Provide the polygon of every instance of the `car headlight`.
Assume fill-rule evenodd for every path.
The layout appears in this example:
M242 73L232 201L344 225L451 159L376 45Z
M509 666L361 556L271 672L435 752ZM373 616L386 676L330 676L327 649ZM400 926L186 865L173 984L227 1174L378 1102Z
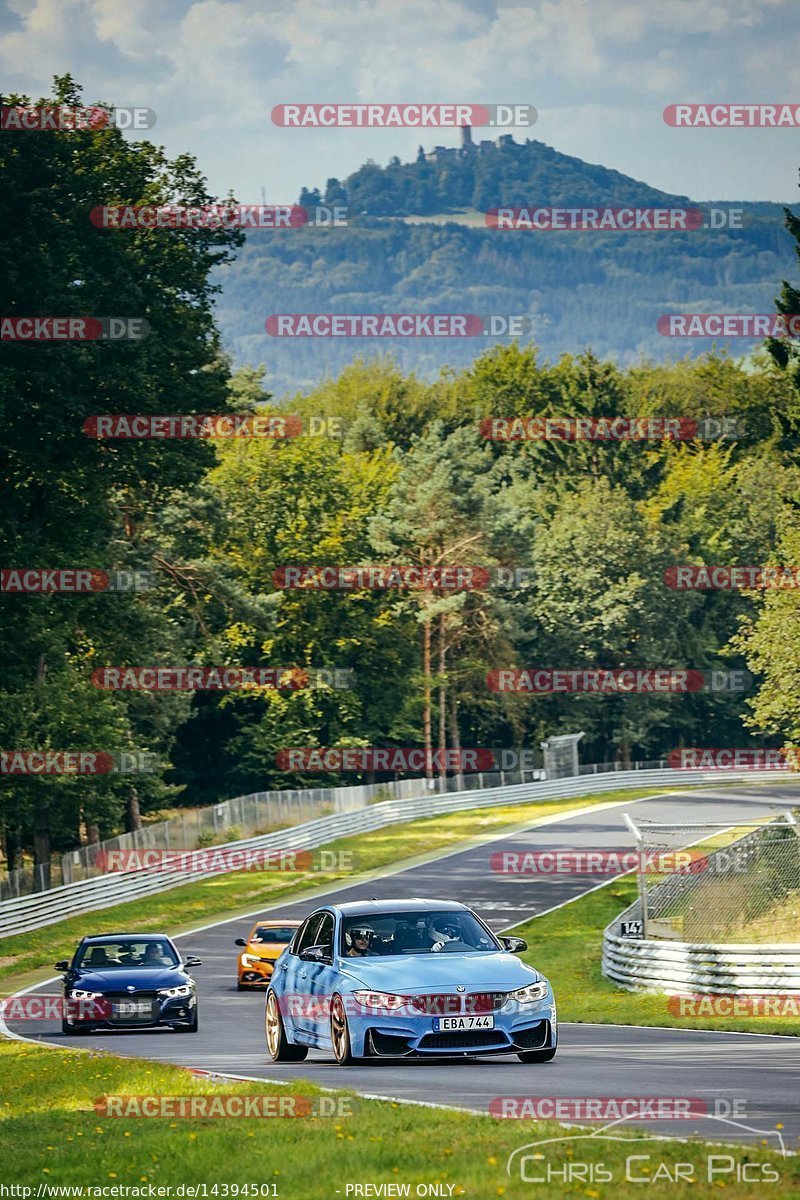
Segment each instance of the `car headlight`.
M407 1004L407 998L396 994L377 991L355 991L353 995L358 1004L364 1008L388 1011L395 1011Z
M514 1000L520 1003L530 1003L538 1001L546 997L549 985L544 979L534 984L529 985L511 992L507 995L509 1000Z
M191 984L181 985L166 989L159 989L158 995L170 998L176 997L187 996L191 994L193 990Z
M69 994L70 998L81 1000L85 1000L99 998L102 994L102 993L94 991L78 989L73 989Z
M241 963L246 966L250 966L260 961L260 957L255 955L243 952L240 956Z

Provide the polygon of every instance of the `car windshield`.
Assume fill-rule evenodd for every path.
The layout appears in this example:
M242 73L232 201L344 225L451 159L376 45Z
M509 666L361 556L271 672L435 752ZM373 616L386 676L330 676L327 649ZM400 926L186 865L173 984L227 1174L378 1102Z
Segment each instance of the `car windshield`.
M282 926L260 926L255 929L251 935L249 941L254 942L281 944L288 944L296 931L296 927Z
M415 955L448 952L495 952L501 949L500 944L472 913L467 910L422 912L415 910L360 916L347 916L342 923L341 954L350 957L394 955Z
M85 944L77 957L76 966L85 970L99 970L141 968L161 969L178 965L179 961L178 956L168 942L157 940L144 941L133 939L116 939Z

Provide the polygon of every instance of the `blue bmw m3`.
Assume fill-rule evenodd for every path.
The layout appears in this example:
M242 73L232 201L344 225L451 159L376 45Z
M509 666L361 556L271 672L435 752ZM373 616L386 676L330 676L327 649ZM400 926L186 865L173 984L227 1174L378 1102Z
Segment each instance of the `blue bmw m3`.
M338 1063L346 1066L366 1057L443 1057L514 1053L524 1062L547 1062L555 1056L557 1045L556 1003L548 980L514 955L528 948L522 938L499 937L467 906L453 901L417 899L360 901L322 906L305 920L278 959L267 991L265 1019L267 1048L274 1062L300 1062L312 1047L331 1052Z

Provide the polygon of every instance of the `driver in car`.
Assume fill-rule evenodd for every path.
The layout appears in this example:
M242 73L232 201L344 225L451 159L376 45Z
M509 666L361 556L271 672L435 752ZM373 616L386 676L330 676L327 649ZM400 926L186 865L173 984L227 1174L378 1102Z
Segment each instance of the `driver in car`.
M146 947L143 960L144 965L152 966L159 965L172 965L172 960L166 955L164 946L160 943L149 943Z
M462 934L459 922L453 916L438 920L438 929L434 923L434 918L429 919L427 923L428 934L432 941L431 951L439 951L449 942L455 941L462 942Z
M373 955L377 952L372 948L375 932L373 928L366 925L353 927L346 936L349 946L347 957L360 957Z

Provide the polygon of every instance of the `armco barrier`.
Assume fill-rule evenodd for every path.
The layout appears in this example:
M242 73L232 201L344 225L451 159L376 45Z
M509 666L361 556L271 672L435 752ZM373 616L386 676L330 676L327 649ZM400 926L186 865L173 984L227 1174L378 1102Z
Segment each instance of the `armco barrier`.
M337 813L263 835L226 844L241 850L258 849L289 850L312 849L334 840L423 817L469 809L579 797L600 790L616 790L696 784L773 781L784 773L776 771L680 771L657 769L594 774L548 781L471 790L451 795L430 795L412 799L387 801L350 812ZM94 911L167 890L188 882L224 872L204 870L194 872L172 869L112 873L0 903L0 938L42 927L76 914Z
M700 944L624 938L606 929L604 939L602 973L625 990L700 995L731 994L800 993L800 944ZM623 918L629 917L633 910L627 910Z
M632 937L631 925L641 927L642 913L641 898L620 914L604 929L603 942L602 973L624 990L690 995L789 993L800 994L800 944L775 942L753 943L686 942L673 939ZM651 905L663 888L671 895L681 886L682 876L674 875L657 885L649 895ZM709 863L715 857L749 841L751 834L724 848L708 852ZM771 823L762 827L759 832L772 827ZM651 913L650 921L656 923L658 919Z
M144 824L138 829L75 848L44 866L24 866L0 875L0 902L86 879L96 878L103 872L95 866L98 855L119 850L169 850L206 847L224 841L241 840L305 822L334 813L345 812L385 800L414 798L431 792L456 793L465 790L532 782L548 778L542 769L518 769L435 778L408 777L378 784L349 784L319 788L281 789L251 793L203 807L182 809L173 818ZM594 765L581 769L580 774L619 769L616 764ZM631 764L636 769L666 767L666 761Z

